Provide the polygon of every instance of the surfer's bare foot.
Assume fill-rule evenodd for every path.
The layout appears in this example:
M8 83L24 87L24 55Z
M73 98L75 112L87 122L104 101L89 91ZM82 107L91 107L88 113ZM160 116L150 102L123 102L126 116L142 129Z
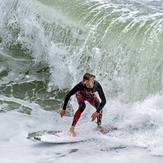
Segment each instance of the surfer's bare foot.
M97 127L101 129L103 132L107 133L108 132L107 129L103 128L102 126L98 125Z
M74 127L72 125L69 131L72 135L74 137L76 137L76 135L74 131Z

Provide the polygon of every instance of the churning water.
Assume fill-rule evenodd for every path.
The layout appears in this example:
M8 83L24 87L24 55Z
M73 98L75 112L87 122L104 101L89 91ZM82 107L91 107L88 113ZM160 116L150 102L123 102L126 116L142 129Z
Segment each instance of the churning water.
M0 158L0 162L7 163L22 163L31 162L35 163L66 162L107 162L120 163L142 162L146 163L151 162L159 163L163 161L163 90L163 0L157 0L54 0L0 0L0 110L0 116L1 128L0 141L1 145ZM102 86L106 96L107 103L104 109L104 117L124 121L122 122L116 122L108 120L103 120L103 125L107 128L114 128L110 134L103 135L95 131L96 125L91 122L91 115L95 109L88 105L76 127L77 132L92 132L93 140L76 144L56 145L41 144L31 141L31 137L36 135L61 131L67 131L70 127L73 115L78 106L75 97L72 97L67 108L67 115L61 120L59 113L62 108L64 98L67 92L82 79L82 77L85 72L93 73Z

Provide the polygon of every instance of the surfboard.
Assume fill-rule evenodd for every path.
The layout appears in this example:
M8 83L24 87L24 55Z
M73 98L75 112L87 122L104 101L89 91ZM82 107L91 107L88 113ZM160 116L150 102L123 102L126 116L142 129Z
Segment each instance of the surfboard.
M83 135L78 136L74 137L71 135L67 133L57 133L55 134L48 134L40 136L33 137L35 138L33 139L44 143L61 144L72 143L75 143L85 141L92 139Z

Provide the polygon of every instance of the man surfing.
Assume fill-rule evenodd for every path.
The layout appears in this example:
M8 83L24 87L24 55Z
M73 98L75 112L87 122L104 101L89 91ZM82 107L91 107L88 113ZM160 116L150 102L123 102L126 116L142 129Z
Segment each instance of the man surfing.
M102 113L103 113L102 109L106 103L106 99L102 88L100 84L95 80L94 81L95 75L87 73L85 73L83 77L83 81L82 81L79 83L73 88L70 91L66 96L64 102L63 108L60 113L62 119L66 112L66 107L69 100L71 96L75 94L79 105L79 107L74 116L73 120L72 125L69 131L75 137L76 135L74 130L75 128L75 126L79 119L81 115L81 113L85 110L86 104L85 106L85 101L87 101L93 106L96 108L96 112L93 113L91 117L93 122L97 117L97 127L101 129L103 132L107 132L107 130L101 126ZM98 92L101 102L99 100L95 94L95 92Z

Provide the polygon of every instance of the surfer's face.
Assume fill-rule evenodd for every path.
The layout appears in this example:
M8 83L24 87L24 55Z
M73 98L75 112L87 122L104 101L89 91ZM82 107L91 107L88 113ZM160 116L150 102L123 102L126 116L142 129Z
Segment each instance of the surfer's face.
M84 82L87 88L90 88L91 87L92 81L90 80L85 80L85 82Z

